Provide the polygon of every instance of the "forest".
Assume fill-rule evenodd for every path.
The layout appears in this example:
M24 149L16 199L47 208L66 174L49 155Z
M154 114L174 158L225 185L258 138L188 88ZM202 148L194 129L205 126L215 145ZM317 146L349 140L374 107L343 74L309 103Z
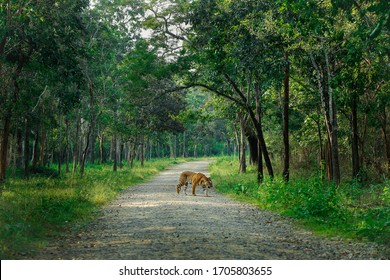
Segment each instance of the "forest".
M280 178L285 183L312 178L338 188L344 184L352 184L354 188L366 190L375 185L375 197L381 201L382 229L388 232L390 193L390 162L389 1L382 0L168 0L0 0L0 193L8 192L17 187L15 179L26 183L36 176L60 178L68 175L83 178L86 168L108 165L112 173L157 159L169 158L210 157L230 156L236 167L232 172L250 175L256 182L256 186L269 185L271 180Z

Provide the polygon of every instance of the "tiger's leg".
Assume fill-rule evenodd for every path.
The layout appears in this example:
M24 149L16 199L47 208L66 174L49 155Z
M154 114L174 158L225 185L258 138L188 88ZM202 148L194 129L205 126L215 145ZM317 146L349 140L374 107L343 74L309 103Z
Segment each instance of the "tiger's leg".
M182 186L180 182L176 187L177 194L179 194L181 189L181 185Z
M196 196L195 191L197 185L199 181L194 178L192 180L192 195L195 196Z
M187 192L188 182L186 182L184 188L184 192L186 196L187 194L187 193L186 190Z

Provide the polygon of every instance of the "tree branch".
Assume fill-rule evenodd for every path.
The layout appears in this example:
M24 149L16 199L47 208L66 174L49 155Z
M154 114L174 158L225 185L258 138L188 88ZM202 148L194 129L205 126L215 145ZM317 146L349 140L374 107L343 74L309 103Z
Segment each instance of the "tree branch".
M224 76L225 78L233 88L239 96L241 98L242 102L240 102L245 108L249 108L248 100L243 93L239 88L235 82L231 79L229 75L225 73Z
M194 83L188 85L180 86L169 89L163 92L164 94L176 91L180 91L182 90L191 88L196 87L201 87L206 89L218 95L219 96L223 97L237 104L237 105L245 107L247 105L241 101L240 100L235 98L216 89L211 86L201 83Z
M162 19L163 21L163 25L164 29L163 32L167 34L176 39L181 40L188 42L189 42L189 40L183 36L182 36L175 34L169 30L169 23L167 18L161 15L158 15L157 12L152 9L149 10L154 14L154 15L156 19Z

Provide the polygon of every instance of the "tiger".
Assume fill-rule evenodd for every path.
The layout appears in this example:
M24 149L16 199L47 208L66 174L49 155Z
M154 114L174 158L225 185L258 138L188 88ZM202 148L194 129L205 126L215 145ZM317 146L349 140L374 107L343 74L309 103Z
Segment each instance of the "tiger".
M179 180L179 184L176 187L177 194L179 194L182 186L184 186L184 192L186 196L187 194L186 190L187 190L188 185L188 181L192 183L192 195L196 197L195 191L197 184L202 185L203 191L204 191L206 196L208 197L208 190L213 187L212 181L210 177L208 177L202 173L198 173L189 171L185 171L180 174Z

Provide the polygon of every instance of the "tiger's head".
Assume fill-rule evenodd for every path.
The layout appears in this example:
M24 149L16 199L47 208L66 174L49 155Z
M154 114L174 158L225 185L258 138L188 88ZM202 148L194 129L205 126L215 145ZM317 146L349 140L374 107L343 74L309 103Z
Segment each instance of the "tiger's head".
M205 177L204 181L203 179L201 183L202 184L202 188L204 188L205 190L205 188L209 189L213 187L213 183L212 182L211 177Z

